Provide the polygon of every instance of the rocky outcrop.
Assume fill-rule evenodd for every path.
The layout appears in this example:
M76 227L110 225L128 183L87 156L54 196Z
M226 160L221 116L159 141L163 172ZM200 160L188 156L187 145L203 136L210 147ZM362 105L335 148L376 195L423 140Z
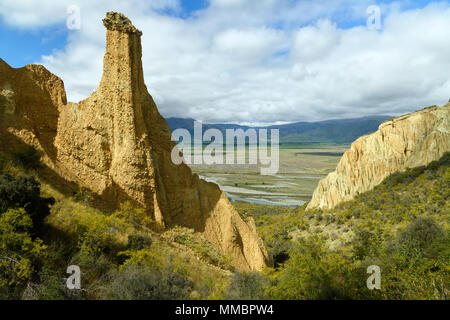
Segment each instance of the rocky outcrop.
M160 114L144 83L141 56L141 31L137 30L123 14L109 12L103 22L107 30L103 72L99 87L90 97L78 103L67 103L63 82L41 66L31 65L18 69L11 68L0 59L0 138L3 151L11 152L25 145L33 146L42 153L42 161L58 176L90 189L113 209L126 200L144 208L162 229L178 225L188 227L200 232L223 253L232 258L236 267L242 270L260 270L269 263L268 253L253 227L243 221L218 186L200 179L185 164L175 165L171 160L171 152L175 144L171 140L171 132L166 122Z
M345 153L341 159L335 171L331 173L324 179L320 181L307 208L312 209L318 208L329 209L344 201L352 200L356 195L372 189L379 184L392 173L414 167L423 166L441 158L446 152L450 151L450 103L441 107L430 107L417 112L392 119L381 124L376 132L357 139Z

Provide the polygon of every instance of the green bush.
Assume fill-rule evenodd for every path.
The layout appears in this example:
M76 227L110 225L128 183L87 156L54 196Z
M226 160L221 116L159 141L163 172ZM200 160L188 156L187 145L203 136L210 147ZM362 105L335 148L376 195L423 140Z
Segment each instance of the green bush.
M54 204L55 200L52 198L43 198L40 194L40 183L33 177L22 176L14 177L8 173L0 173L0 215L10 208L25 208L27 214L31 217L33 224L31 231L34 234L41 232L43 227L45 217L50 214L50 210L49 206Z
M99 256L102 254L114 254L121 250L121 246L117 238L124 232L126 225L120 220L112 216L100 215L93 215L88 217L78 216L73 219L73 222L76 226L76 233L78 240L78 247L81 251L93 256Z
M378 247L377 246L377 239L374 233L370 232L366 230L359 230L356 234L354 241L353 248L353 254L356 260L363 260L367 256L376 255Z
M120 271L120 273L115 276L109 285L102 290L101 298L105 299L122 300L179 300L188 299L191 288L191 283L180 275L167 268L163 269L154 269L143 266L128 266Z
M258 300L265 299L265 289L269 286L270 282L266 277L261 274L257 272L235 272L232 276L228 286L224 294L224 299L235 300Z
M147 228L151 228L154 222L146 213L142 208L138 208L134 207L131 202L126 202L121 204L119 209L113 213L114 217L121 219L127 223L131 224L134 228L138 229Z
M288 300L295 300L338 299L350 298L347 292L348 285L345 281L347 275L351 274L350 270L350 262L341 255L334 253L328 253L321 242L314 238L313 240L299 243L295 249L290 252L290 259L283 266L280 270L272 275L273 284L267 291L268 295L273 299Z
M450 296L450 278L449 274L450 248L449 246L450 240L449 234L440 229L436 222L430 219L419 218L408 225L405 229L400 231L397 236L396 241L385 253L384 260L384 287L382 291L384 299L448 299Z
M31 279L45 257L47 253L46 247L40 239L32 239L30 234L33 224L31 217L24 209L10 209L0 215L0 299L5 299L18 298L17 296Z
M127 249L132 250L139 250L150 247L152 243L152 239L149 237L144 235L134 234L128 236L128 244Z
M409 250L414 250L418 252L422 252L432 244L435 240L444 236L444 232L435 221L431 218L421 218L416 219L412 222L400 233L398 237L397 244L400 247L406 248Z
M114 277L117 272L118 267L114 260L111 257L104 254L97 255L93 255L86 251L80 250L70 259L68 265L75 265L79 266L82 274L81 283L82 291L77 293L75 291L77 290L70 290L70 299L78 299L82 298L89 299L98 299L102 292L103 288L109 284L110 280ZM68 266L64 265L62 273L65 276L65 269Z
M31 300L63 300L68 298L66 286L66 284L63 277L58 275L59 271L49 267L45 266L38 274L39 282L38 284L32 284L28 286L23 295L22 299Z

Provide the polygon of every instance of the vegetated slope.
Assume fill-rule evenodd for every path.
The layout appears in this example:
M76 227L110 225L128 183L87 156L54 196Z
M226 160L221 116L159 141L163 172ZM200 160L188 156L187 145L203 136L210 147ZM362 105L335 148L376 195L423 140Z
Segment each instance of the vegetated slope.
M389 116L374 116L372 117L366 117L355 119L331 120L316 122L298 122L290 124L269 126L267 129L280 129L280 143L285 144L338 144L349 143L366 134L376 131L379 125L385 120L389 119ZM194 128L194 119L174 118L168 118L167 121L172 131L181 128L188 130L193 138ZM242 126L235 124L203 124L203 130L214 128L219 130L225 135L227 129L241 129L245 131L251 127L247 126ZM260 129L261 127L255 127Z
M26 168L35 167L34 157L18 157L18 161L7 160L0 155L0 299L204 299L215 296L225 288L234 269L231 262L198 233L186 228L176 228L160 235L150 230L153 222L143 210L126 203L113 213L105 213L90 206L92 194L81 187L70 195L38 179L35 170ZM69 265L78 265L82 271L81 290L70 290L65 287L66 270Z
M305 213L305 207L294 209L238 203L236 205L243 218L254 217L257 228L274 257L276 269L266 269L263 274L232 272L227 260L199 235L185 228L175 228L162 235L155 234L147 226L153 223L141 210L126 204L112 214L105 214L89 206L90 193L81 188L70 196L42 182L41 201L31 178L21 179L21 175L33 175L33 170L27 171L0 157L0 280L0 297L4 299L182 299L190 298L249 299L449 299L450 237L450 153L438 162L392 175L374 189L331 210L316 210ZM66 267L74 264L80 266L82 271L82 291L70 291L65 287ZM366 288L367 265L380 265L382 272L382 290L372 292ZM33 231L33 221L46 217L42 228ZM32 196L10 202L12 194ZM28 157L20 156L18 161L29 161ZM30 206L20 202L35 203ZM14 261L20 261L19 269ZM12 178L5 178L7 172Z
M275 269L268 273L272 283L266 289L266 297L281 299L331 299L335 298L350 299L450 299L450 152L439 160L423 166L392 174L372 190L359 195L354 200L343 203L331 210L318 209L305 212L305 207L298 209L283 208L284 212L274 212L272 207L240 203L234 204L243 217L254 216L258 230L271 254L275 256ZM366 268L370 265L379 265L382 273L382 290L369 291L366 286L367 275Z

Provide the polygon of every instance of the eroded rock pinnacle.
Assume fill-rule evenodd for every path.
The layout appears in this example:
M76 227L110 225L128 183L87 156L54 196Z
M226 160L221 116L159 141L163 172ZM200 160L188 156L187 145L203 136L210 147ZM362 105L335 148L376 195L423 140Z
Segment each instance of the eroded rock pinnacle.
M136 34L140 36L142 35L142 32L136 28L128 18L122 14L117 12L114 12L110 11L112 12L107 12L106 17L102 20L104 25L108 30L115 31L120 31L122 32Z

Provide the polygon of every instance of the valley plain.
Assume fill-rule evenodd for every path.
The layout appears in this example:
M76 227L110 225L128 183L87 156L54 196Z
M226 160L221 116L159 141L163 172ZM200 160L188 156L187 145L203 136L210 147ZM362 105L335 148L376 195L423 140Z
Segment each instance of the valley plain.
M319 180L323 179L326 175L334 170L342 155L350 146L346 144L332 145L287 145L280 145L280 164L278 173L274 175L260 175L259 166L253 165L191 165L192 171L206 180L217 183L227 195L232 202L237 200L259 204L294 207L299 206L310 200Z

